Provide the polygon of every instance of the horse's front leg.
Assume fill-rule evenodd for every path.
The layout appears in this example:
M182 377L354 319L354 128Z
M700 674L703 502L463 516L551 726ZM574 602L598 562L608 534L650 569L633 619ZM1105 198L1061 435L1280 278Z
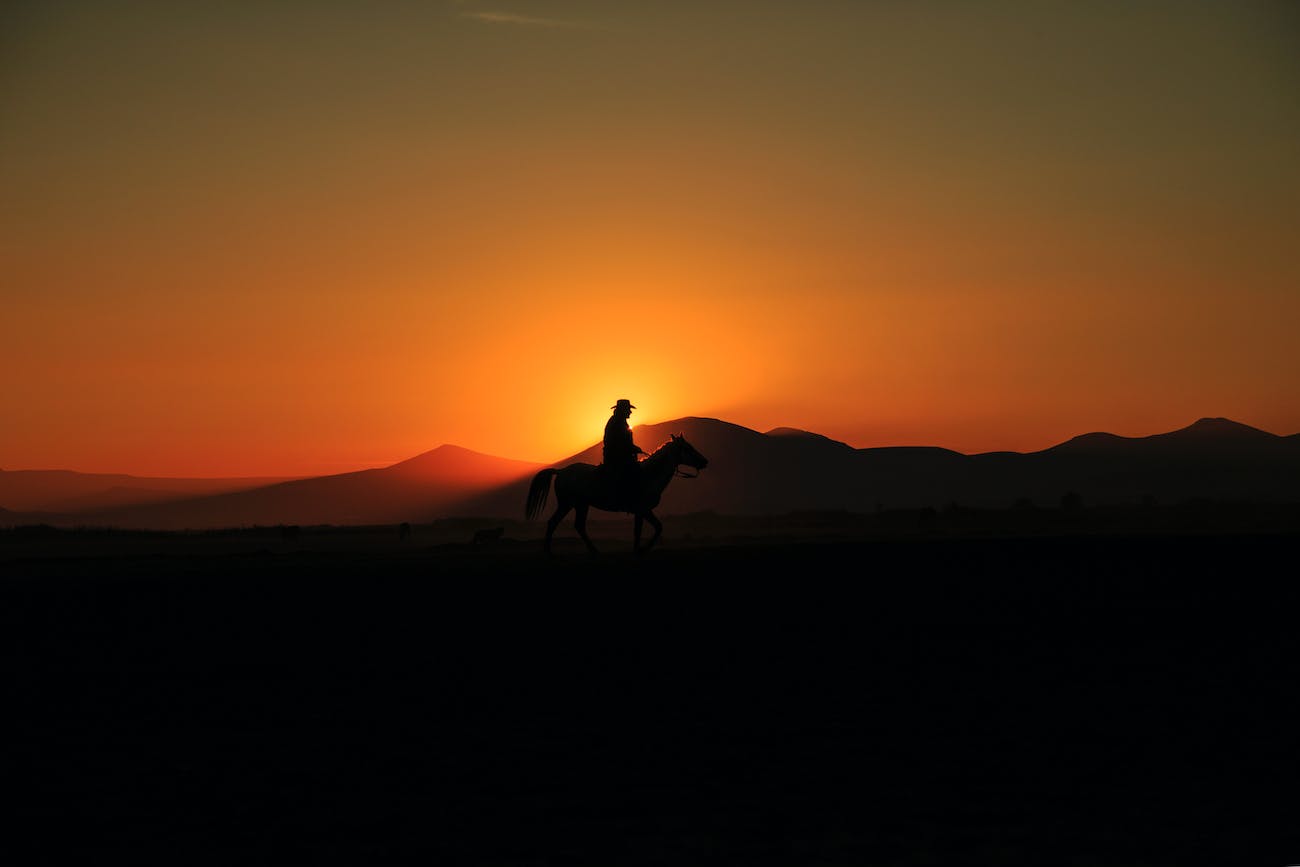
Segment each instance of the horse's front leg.
M575 527L581 538L584 542L590 554L594 554L599 553L587 533L586 526L589 508L586 504L575 506Z
M643 549L638 549L637 553L642 554L649 550L659 541L662 530L662 524L650 510L643 514L637 514L638 530L638 539L640 522L643 518L650 523L654 531L653 534Z
M643 526L644 517L640 512L634 514L634 552L639 552Z

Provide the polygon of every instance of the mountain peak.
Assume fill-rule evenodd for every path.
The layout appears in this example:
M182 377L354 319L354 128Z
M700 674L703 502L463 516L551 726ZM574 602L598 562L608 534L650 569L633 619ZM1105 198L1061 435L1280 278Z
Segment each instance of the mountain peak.
M847 444L824 435L793 427L781 426L767 431L765 435L771 437L795 439L799 438L829 444L851 450L853 448Z
M1123 437L1109 432L1097 431L1079 435L1043 451L1048 452L1092 452L1118 448L1133 442L1131 438Z
M642 435L666 437L670 434L680 434L692 441L698 438L707 438L713 435L738 434L744 436L762 436L758 432L740 425L709 417L688 416L662 422L633 426L639 443ZM645 448L650 449L650 444L642 444Z
M1114 451L1133 447L1144 448L1144 444L1173 444L1192 445L1224 443L1247 443L1281 439L1277 435L1222 417L1203 417L1188 426L1168 432L1141 437L1127 437L1105 432L1094 432L1083 434L1045 450L1045 452L1085 452Z
M1277 435L1222 417L1203 417L1188 426L1159 436L1183 439L1231 438L1236 439L1274 439Z
M423 475L452 473L457 476L474 477L480 475L495 477L522 475L541 466L530 462L497 457L452 444L445 444L383 469L387 473Z

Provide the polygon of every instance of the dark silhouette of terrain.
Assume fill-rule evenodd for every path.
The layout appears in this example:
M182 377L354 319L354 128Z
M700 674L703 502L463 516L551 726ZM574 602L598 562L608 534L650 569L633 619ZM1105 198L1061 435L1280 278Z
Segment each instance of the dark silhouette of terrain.
M779 515L804 511L841 511L859 513L958 506L971 509L1058 508L1068 501L1078 507L1184 503L1196 501L1280 504L1300 502L1300 435L1279 436L1222 418L1204 418L1180 430L1144 437L1122 437L1103 432L1089 433L1035 453L997 452L970 455L935 447L856 448L811 432L782 427L763 433L717 419L690 417L633 428L638 442L653 450L679 432L711 459L709 469L697 479L677 484L659 507L660 516L712 512L731 515ZM1 498L0 522L10 525L35 523L168 529L282 524L367 524L429 521L450 516L521 519L530 481L537 470L578 463L601 464L601 443L588 449L548 465L503 459L448 445L390 467L293 481L229 493L156 503L33 514Z
M40 523L158 529L210 528L286 524L324 524L355 525L427 521L444 514L448 506L466 497L468 493L532 474L539 465L493 457L449 444L385 468L294 480L222 494L134 506L90 510L68 515L46 515Z
M65 470L0 470L0 504L14 512L70 513L128 505L139 505L256 488L290 480L286 477L200 478L139 477L129 475L84 473Z
M1147 502L1171 504L1194 500L1278 503L1300 503L1300 438L1278 436L1224 419L1203 419L1181 430L1149 437L1126 438L1108 434L1088 434L1035 453L999 452L969 455L934 447L855 448L820 435L783 427L763 433L715 419L687 418L635 428L639 442L656 443L679 431L712 459L709 470L694 481L676 486L660 511L667 515L707 511L740 515L775 515L795 511L845 511L867 513L890 509L945 508L954 504L971 508L1002 509L1017 503L1056 508L1068 494L1088 505L1132 505ZM460 513L514 516L526 486L518 483L467 500ZM595 446L554 465L600 460Z
M446 446L393 467L96 514L160 524L265 523L199 532L22 526L24 513L0 512L0 663L8 705L6 857L14 863L306 863L325 859L374 864L918 867L938 865L1176 867L1298 863L1300 840L1291 788L1299 773L1300 589L1290 567L1300 534L1296 436L1279 437L1219 418L1149 438L1090 433L1040 452L968 455L932 448L861 449L788 427L762 433L714 419L690 418L637 429L647 447L681 432L710 462L697 478L675 482L663 498L667 543L645 558L612 543L592 558L578 538L555 538L556 557L541 557L543 525L521 513L534 466ZM626 516L589 527L596 538L627 540ZM556 465L599 461L599 444Z
M12 863L293 863L753 867L974 864L1001 867L1189 867L1295 863L1300 841L1291 789L1300 770L1296 617L1300 588L1288 573L1298 533L1013 538L892 536L807 542L774 536L588 557L576 540L556 558L538 557L537 537L428 545L418 524L406 540L390 525L364 538L348 527L286 539L278 533L142 534L140 544L97 557L70 555L71 530L2 563L0 585L8 732L5 856ZM0 532L0 553L23 538Z

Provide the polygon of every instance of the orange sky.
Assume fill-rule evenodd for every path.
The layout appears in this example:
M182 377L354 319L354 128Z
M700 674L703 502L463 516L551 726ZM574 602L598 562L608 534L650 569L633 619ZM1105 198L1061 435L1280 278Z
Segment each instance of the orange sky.
M861 446L935 444L966 452L1039 449L1092 429L1144 436L1220 415L1285 435L1300 431L1300 64L1294 51L1300 16L1288 3L976 4L465 2L424 4L317 4L30 3L6 11L0 46L0 469L52 468L162 475L291 475L336 472L392 463L446 442L523 460L556 461L596 441L616 397L633 399L635 424L699 414L757 428L799 426Z

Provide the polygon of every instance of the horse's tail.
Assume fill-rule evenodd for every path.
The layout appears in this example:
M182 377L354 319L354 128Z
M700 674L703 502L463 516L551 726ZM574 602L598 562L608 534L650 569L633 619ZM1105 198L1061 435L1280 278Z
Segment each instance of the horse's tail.
M548 468L540 471L535 475L531 483L527 497L525 509L526 518L533 519L540 513L546 503L552 479L559 471L553 468Z

